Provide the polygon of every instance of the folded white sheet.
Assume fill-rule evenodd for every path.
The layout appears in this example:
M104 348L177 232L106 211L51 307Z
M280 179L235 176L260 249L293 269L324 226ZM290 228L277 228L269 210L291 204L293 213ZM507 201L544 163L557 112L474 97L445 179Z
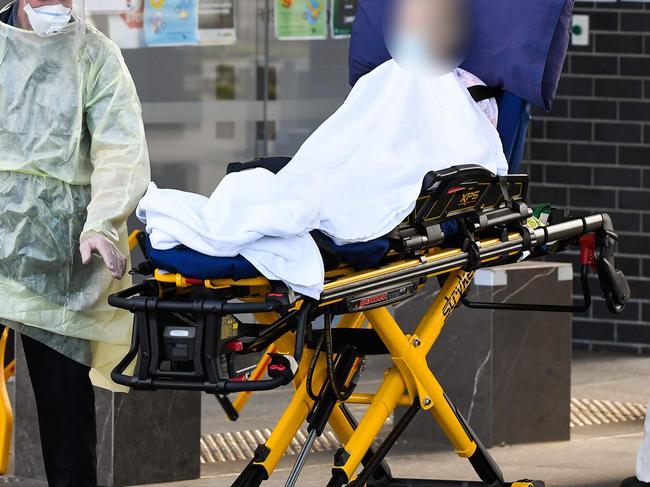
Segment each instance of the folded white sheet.
M343 105L309 137L289 164L276 176L263 168L227 175L209 198L171 190L160 190L153 183L138 206L137 215L145 223L154 248L165 250L181 244L210 256L244 256L269 279L281 280L301 294L317 298L323 289L324 269L319 252L308 232L318 228L340 243L367 241L385 235L397 226L413 208L420 191L423 177L428 171L464 164L479 164L498 174L507 174L507 165L496 129L454 74L435 79L417 77L403 70L394 61L388 61L358 82Z

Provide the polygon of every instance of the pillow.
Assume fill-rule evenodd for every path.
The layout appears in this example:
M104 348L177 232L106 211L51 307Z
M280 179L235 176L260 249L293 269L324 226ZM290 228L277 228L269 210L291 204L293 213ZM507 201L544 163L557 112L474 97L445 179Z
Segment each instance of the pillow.
M574 0L472 0L475 23L475 37L473 46L462 67L476 75L490 86L500 88L543 108L550 109L554 99L569 43L569 30ZM383 27L389 0L359 0L350 47L350 81L353 85L357 79L390 58L383 36Z

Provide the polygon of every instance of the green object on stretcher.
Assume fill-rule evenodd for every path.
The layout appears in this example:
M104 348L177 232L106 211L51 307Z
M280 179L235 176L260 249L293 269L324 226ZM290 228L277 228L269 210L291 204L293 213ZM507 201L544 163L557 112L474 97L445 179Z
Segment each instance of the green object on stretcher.
M549 226L549 219L552 212L552 206L549 204L541 204L536 207L533 211L533 215L527 219L527 225L533 230L537 228ZM558 246L558 242L550 242L544 246L545 250L551 253L556 251Z

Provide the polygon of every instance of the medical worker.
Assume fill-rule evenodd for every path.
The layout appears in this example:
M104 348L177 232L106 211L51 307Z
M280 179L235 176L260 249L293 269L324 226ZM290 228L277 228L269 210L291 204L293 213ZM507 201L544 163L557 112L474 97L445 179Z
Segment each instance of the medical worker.
M130 341L131 317L107 305L107 297L131 284L123 277L128 265L127 220L151 178L140 104L132 80L117 47L102 34L85 23L83 0L17 0L0 11L0 297L0 322L20 333L36 400L44 460L50 487L96 487L96 443L94 398L89 371L94 384L115 389L109 378L110 369L124 354Z
M621 487L650 487L650 414L647 414L645 421L645 433L643 441L637 453L636 466L636 476L625 479L621 484ZM649 403L648 411L650 412L650 405Z

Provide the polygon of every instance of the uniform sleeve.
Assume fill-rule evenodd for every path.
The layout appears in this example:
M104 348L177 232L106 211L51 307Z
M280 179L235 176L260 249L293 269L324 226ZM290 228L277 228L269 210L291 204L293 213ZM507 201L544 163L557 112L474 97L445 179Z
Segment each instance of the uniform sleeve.
M148 152L140 104L134 83L119 51L111 45L107 45L91 65L85 91L85 120L90 136L90 158L93 169L91 179L91 200L87 210L87 219L80 239L92 233L103 234L116 244L119 240L118 229L127 219L144 193L151 178Z

